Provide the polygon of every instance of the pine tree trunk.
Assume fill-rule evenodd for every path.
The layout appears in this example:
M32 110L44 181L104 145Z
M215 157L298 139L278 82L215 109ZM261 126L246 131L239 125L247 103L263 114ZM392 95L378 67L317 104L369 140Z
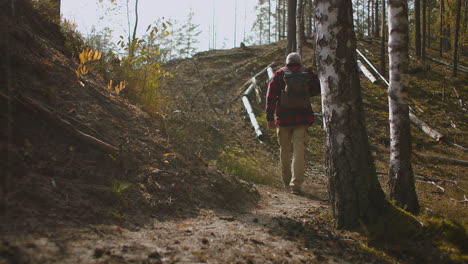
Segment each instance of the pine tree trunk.
M458 50L459 34L460 30L461 14L461 9L462 5L461 4L461 0L458 0L457 5L457 11L455 29L454 43L453 56L453 71L452 76L455 77L457 76L458 60Z
M278 42L281 38L281 16L280 7L281 1L279 0L277 0L276 5L276 15L277 33L277 40Z
M305 35L304 14L304 0L298 0L297 6L296 19L297 31L296 29L297 35L297 52L302 55L302 52L303 46L305 42Z
M398 206L414 214L418 213L420 208L415 189L415 184L413 172L411 164L411 144L410 123L408 101L408 66L409 62L408 51L409 40L408 19L408 9L407 0L388 0L389 41L388 45L390 66L388 95L389 105L390 131L390 158L389 177L390 199L395 200Z
M271 15L272 17L271 8L271 0L268 0L268 44L272 43L271 42L271 33L272 29L271 24Z
M322 92L322 106L324 117L326 159L326 171L329 181L328 190L335 220L336 227L349 229L364 224L372 223L389 207L377 177L373 159L370 152L368 138L365 124L356 54L356 39L354 31L351 0L316 0L316 8L317 38L319 73Z
M374 37L380 37L379 28L379 0L375 0L375 14L374 33Z
M426 1L428 0L421 0L422 2L422 37L421 44L422 42L421 49L421 54L423 62L424 63L426 59L426 32L427 34L426 27L426 22L427 24L426 17Z
M385 27L385 21L386 23L385 17L386 11L385 6L386 8L385 0L382 0L381 7L382 5L382 12L381 31L381 38L380 57L380 70L382 74L385 74L386 70L386 66L385 49L385 40L386 42L385 35L386 30Z
M288 38L287 52L288 54L292 52L296 51L297 46L296 33L296 14L297 0L288 0L288 29L287 40Z
M444 32L444 0L440 0L439 26L439 56L442 57L443 55L443 50Z
M368 0L367 11L367 35L370 36L371 34L371 19L370 10L371 0Z
M369 36L374 36L375 28L375 10L374 6L375 4L375 0L370 0L372 5L371 8L372 15L371 24L371 33L370 31Z
M282 19L283 23L282 21L282 29L283 27L282 32L283 33L282 36L283 39L286 34L286 16L287 18L286 12L287 8L286 7L286 1L290 1L288 0L283 0L283 4L282 15L283 13Z
M421 55L421 30L420 25L421 27L420 10L420 0L415 0L414 4L415 20L415 52L417 57L420 57Z

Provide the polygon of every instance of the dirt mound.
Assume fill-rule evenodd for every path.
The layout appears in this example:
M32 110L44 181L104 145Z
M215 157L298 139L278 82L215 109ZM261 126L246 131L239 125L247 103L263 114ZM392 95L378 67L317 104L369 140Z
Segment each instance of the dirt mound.
M3 25L8 25L0 43L1 53L8 55L2 58L1 69L5 73L0 90L1 109L0 120L2 127L0 140L2 193L1 231L6 232L26 231L39 226L111 222L151 215L174 217L180 212L186 212L201 207L239 207L252 205L259 195L253 186L205 165L198 160L174 151L160 122L156 120L125 100L110 93L101 79L92 73L77 79L74 70L79 66L63 45L64 39L57 26L39 15L29 6L29 1L14 1L14 10L9 6L1 6ZM109 151L89 141L91 137L114 147L117 151Z

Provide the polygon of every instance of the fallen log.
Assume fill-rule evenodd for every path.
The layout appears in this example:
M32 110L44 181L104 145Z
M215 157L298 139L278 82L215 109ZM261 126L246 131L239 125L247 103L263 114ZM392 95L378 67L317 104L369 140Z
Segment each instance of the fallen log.
M366 78L368 78L371 82L371 83L375 84L377 81L377 80L372 74L362 63L360 60L357 60L358 66L359 68Z
M24 106L29 108L34 111L40 114L58 126L62 128L79 139L100 149L107 153L112 154L119 152L119 149L115 147L110 144L98 139L79 130L75 128L67 121L59 117L37 101L27 96L23 95L18 95L17 97L11 98L4 94L0 92L0 96L8 100L13 100L17 103Z
M425 133L430 137L439 142L440 141L444 138L444 135L443 135L439 132L428 125L423 121L420 119L413 113L411 107L410 110L409 114L411 123L417 126Z
M453 159L439 156L435 156L431 155L420 154L413 152L414 156L424 159L429 160L433 162L442 162L447 164L463 166L468 166L468 161L462 160Z
M444 137L442 134L435 129L431 127L426 123L420 119L414 114L414 110L409 105L409 112L410 110L409 116L411 123L417 126L425 133L429 136L437 141L441 141ZM388 81L384 78L359 50L356 49L357 52L371 68L382 80L387 86L388 88L389 84Z
M429 56L426 56L426 58L428 58L433 61L440 64L447 66L453 69L454 66L453 65L443 61L433 58ZM457 67L458 71L460 71L464 73L468 73L468 69L465 67L460 65Z
M262 141L264 140L264 137L262 132L259 126L252 108L248 99L247 95L245 95L242 97L242 101L249 117L250 119L250 121L253 127L257 138Z

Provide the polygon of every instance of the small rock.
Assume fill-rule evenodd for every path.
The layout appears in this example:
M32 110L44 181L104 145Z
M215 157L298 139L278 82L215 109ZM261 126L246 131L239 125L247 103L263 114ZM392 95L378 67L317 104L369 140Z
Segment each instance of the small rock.
M209 243L209 240L205 238L203 238L202 241L203 244L205 245Z
M94 251L93 257L94 256L95 258L99 258L103 256L105 252L104 250L100 248L96 248Z
M156 251L148 255L148 258L159 259L160 259L163 257Z

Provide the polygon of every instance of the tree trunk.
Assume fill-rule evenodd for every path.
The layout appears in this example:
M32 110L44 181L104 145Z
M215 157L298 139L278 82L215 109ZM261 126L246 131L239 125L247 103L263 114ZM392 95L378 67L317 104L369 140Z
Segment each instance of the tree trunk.
M368 0L367 11L367 35L370 36L371 34L371 19L370 10L371 0Z
M421 55L421 31L420 24L421 26L420 15L420 0L415 0L414 4L415 20L415 52L417 57L420 57Z
M382 0L381 7L382 5L382 12L381 31L381 40L382 40L380 44L381 44L380 51L380 70L383 75L386 71L386 67L385 48L385 35L386 37L385 31L386 33L385 24L385 17L386 11L385 6L386 8L385 0Z
M379 33L379 4L379 0L375 0L375 14L374 33L374 37L376 37L378 38L380 34Z
M312 37L313 27L313 0L308 0L307 4L308 6L308 15L307 13L308 20L307 35L310 39Z
M351 229L363 224L374 223L387 209L389 205L378 181L375 166L370 151L364 116L356 54L356 39L354 30L351 0L316 0L317 41L318 67L322 92L322 98L323 120L326 137L325 141L326 157L326 171L329 181L328 190L335 220L336 227Z
M272 17L271 8L271 0L268 0L268 44L272 43L271 42L271 30L272 32L271 23L271 15Z
M461 0L458 0L457 5L457 11L455 29L454 43L453 56L453 71L452 76L455 77L457 76L458 64L458 50L459 34L460 30L461 14Z
M304 13L304 0L298 0L297 6L296 19L297 31L296 29L297 35L297 52L302 55L302 52L303 46L305 42L305 34Z
M442 57L443 55L443 49L444 31L444 0L440 0L439 26L439 56Z
M288 0L288 32L287 36L288 42L287 49L287 53L295 52L297 47L296 32L296 14L297 0Z
M282 15L283 13L282 19L283 23L282 21L282 37L283 39L286 34L286 16L287 18L286 12L287 8L286 7L286 1L290 1L288 0L283 0L283 4Z
M388 45L390 70L389 71L389 83L388 92L389 108L390 130L390 156L389 177L390 199L395 200L398 206L414 214L419 213L419 204L415 189L415 184L413 172L411 164L411 144L410 123L408 101L408 66L409 62L408 51L409 38L408 19L408 5L406 0L388 0L389 41Z
M429 49L431 49L431 35L432 37L431 28L431 1L428 1L426 4L426 18L427 30L426 43L426 47Z
M280 6L281 2L282 1L278 0L276 2L276 16L277 34L277 40L278 42L281 38L281 17Z
M422 37L421 44L422 42L421 49L421 54L423 62L424 63L425 63L426 57L426 32L427 34L426 27L426 1L428 0L421 0L422 2Z

